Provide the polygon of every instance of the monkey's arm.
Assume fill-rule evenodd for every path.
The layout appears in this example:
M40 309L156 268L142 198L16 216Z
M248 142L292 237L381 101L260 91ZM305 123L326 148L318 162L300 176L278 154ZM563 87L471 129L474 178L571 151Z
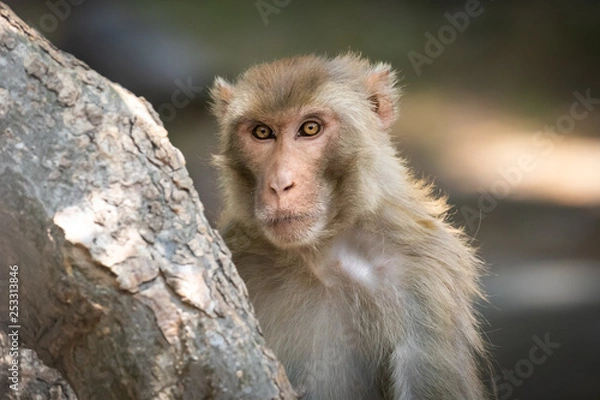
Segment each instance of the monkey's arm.
M421 333L408 334L406 338L396 346L391 356L392 378L394 389L394 399L401 400L425 399L430 400L446 399L451 400L481 400L485 398L478 376L472 349L461 338L462 334L456 334L454 339L442 340L427 333L428 327L416 325L410 329Z
M478 364L484 352L473 309L471 287L476 287L473 278L468 271L478 268L476 264L453 269L446 265L436 266L432 260L432 265L415 267L412 274L406 276L410 283L402 301L403 321L412 321L402 331L402 337L397 340L390 359L392 380L394 384L394 398L398 400L420 399L481 400L487 398L478 373ZM473 261L469 254L464 260Z

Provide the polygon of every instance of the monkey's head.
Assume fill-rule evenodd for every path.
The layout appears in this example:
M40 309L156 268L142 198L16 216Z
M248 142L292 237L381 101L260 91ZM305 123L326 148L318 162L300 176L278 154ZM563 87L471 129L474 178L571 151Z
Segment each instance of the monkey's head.
M363 214L372 212L390 185L399 184L388 180L397 175L389 170L398 168L393 147L390 143L389 131L397 116L399 91L396 87L396 75L388 64L373 64L352 53L331 59L309 56L292 58L255 66L244 73L233 84L217 77L212 89L213 109L220 127L220 154L214 158L220 170L225 199L225 214L228 219L244 224L249 232L263 236L278 247L313 246L350 224Z

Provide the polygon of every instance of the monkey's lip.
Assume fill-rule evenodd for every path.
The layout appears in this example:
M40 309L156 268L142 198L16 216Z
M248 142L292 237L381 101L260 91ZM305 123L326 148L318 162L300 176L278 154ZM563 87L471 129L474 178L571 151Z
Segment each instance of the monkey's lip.
M279 236L292 238L299 235L302 236L304 232L310 230L312 226L319 217L313 213L287 212L276 212L268 215L263 215L262 221L266 229Z
M271 209L267 209L257 210L257 217L261 224L263 232L269 240L278 246L291 246L304 244L314 236L316 227L318 228L322 213L315 209L307 210Z
M266 217L264 221L266 225L275 227L277 226L290 224L298 222L307 222L315 218L314 214L306 213L279 213L274 215Z
M266 214L262 214L260 219L263 225L263 231L267 238L277 246L284 247L303 245L309 243L314 238L315 233L318 229L321 218L319 213L315 212L297 212L277 211Z

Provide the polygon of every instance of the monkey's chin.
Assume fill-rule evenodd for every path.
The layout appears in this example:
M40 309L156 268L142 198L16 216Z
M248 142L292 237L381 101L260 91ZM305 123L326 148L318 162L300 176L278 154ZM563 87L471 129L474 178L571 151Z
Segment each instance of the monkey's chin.
M275 218L271 218L263 221L263 231L267 239L274 245L281 248L287 248L309 246L318 240L320 232L323 231L324 224L319 216L313 215L286 215L285 217Z

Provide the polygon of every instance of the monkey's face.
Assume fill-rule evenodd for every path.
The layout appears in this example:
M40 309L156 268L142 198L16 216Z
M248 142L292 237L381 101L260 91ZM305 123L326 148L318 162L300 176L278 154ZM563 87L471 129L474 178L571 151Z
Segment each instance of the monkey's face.
M313 56L299 57L256 66L245 73L233 85L217 77L211 92L214 101L213 109L220 126L220 154L218 158L226 202L224 214L231 219L261 233L277 247L313 246L321 239L352 224L359 214L372 212L386 186L386 166L379 163L381 150L391 149L387 133L396 116L397 91L394 87L395 75L388 65L373 65L350 53L331 60Z
M264 234L275 245L285 247L307 245L319 239L329 219L329 205L333 188L325 173L330 156L339 136L339 124L331 112L324 109L292 110L269 118L244 120L239 125L236 133L240 158L251 176L253 215Z

